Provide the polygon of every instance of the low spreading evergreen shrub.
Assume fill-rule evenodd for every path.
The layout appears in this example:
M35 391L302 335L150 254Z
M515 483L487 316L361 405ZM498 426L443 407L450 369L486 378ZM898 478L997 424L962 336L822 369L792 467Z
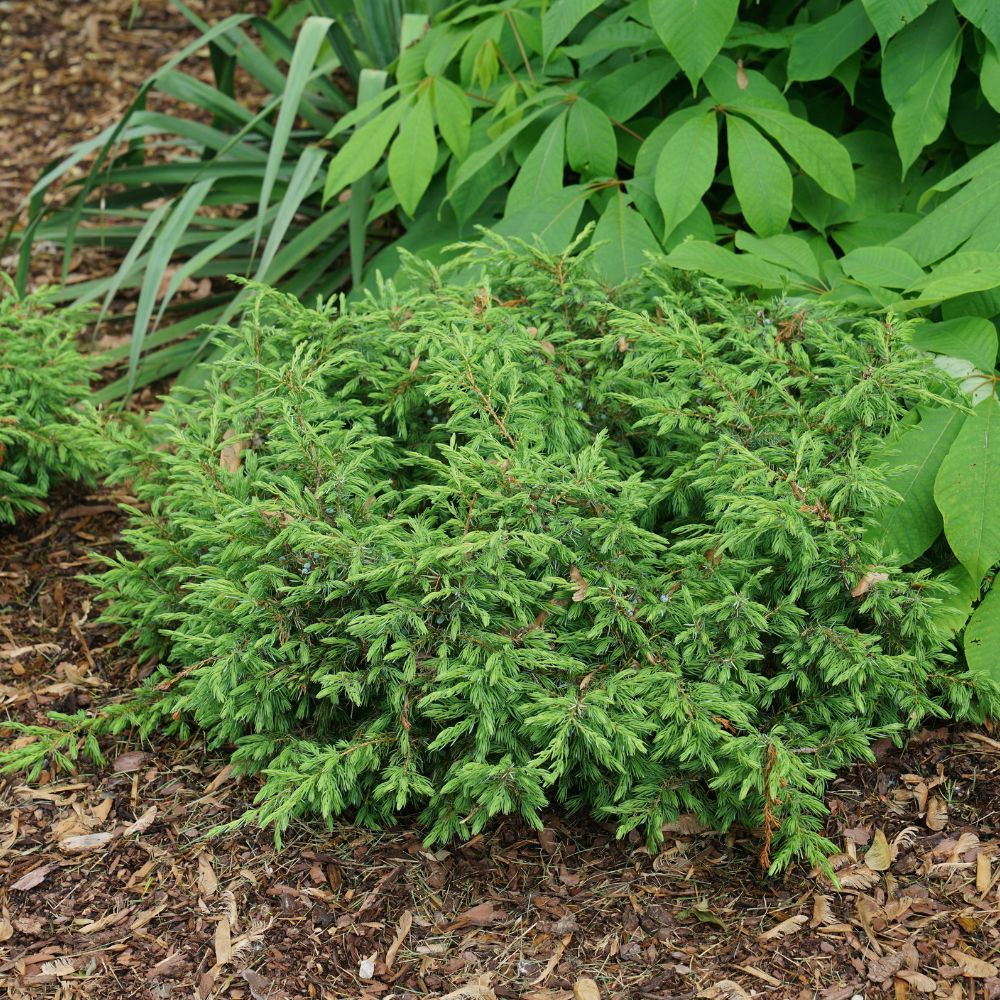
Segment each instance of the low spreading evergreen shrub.
M718 828L740 823L762 837L762 857L776 870L800 855L816 862L832 847L822 837L823 785L844 763L870 758L869 741L932 717L977 719L998 706L996 689L955 661L939 618L942 583L891 564L863 532L866 515L894 497L869 455L918 405L954 396L945 376L906 343L906 325L781 301L748 303L714 283L652 269L640 283L610 291L589 276L587 254L552 257L492 240L481 287L449 284L447 275L410 260L409 292L387 286L363 301L312 310L277 292L262 290L205 389L171 397L157 422L167 437L155 450L137 440L125 474L140 500L125 536L132 553L117 555L101 578L109 618L156 667L135 698L92 719L73 717L58 737L35 729L3 760L6 767L38 766L53 749L66 763L82 746L96 755L95 731L202 732L263 781L249 818L283 829L300 814L350 814L373 826L416 808L432 842L472 835L498 814L519 814L535 826L546 803L584 809L657 842L664 823L687 811Z
M51 309L42 295L19 297L0 275L0 522L12 523L17 513L41 510L39 500L45 496L53 483L62 480L93 480L99 443L89 427L85 430L82 418L92 373L85 357L77 349L75 337L85 323L85 309Z

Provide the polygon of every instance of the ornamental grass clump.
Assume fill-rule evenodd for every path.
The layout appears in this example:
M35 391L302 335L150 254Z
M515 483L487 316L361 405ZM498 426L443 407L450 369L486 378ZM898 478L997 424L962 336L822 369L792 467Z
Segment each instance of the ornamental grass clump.
M78 479L93 482L100 445L91 421L83 419L92 409L86 401L93 374L87 360L77 348L76 337L86 321L87 311L80 308L51 309L44 295L17 296L11 283L0 276L0 523L12 523L18 513L37 512L53 483Z
M479 287L449 284L448 275L409 261L406 291L388 285L362 302L312 310L284 295L262 289L206 388L168 399L158 423L166 437L155 451L139 441L125 474L139 500L125 535L131 554L116 556L101 579L109 619L156 668L133 700L98 716L100 729L203 733L262 783L249 818L283 830L296 815L350 816L373 826L415 809L430 842L472 836L497 815L518 814L536 827L547 804L583 810L658 841L663 825L684 811L719 829L738 823L759 833L763 859L776 870L798 855L816 861L832 848L822 837L823 786L839 766L870 757L869 741L932 717L978 719L997 705L996 691L954 661L938 618L942 588L925 572L903 572L862 537L865 515L894 496L866 458L914 405L951 395L942 375L911 349L893 321L832 317L819 308L743 301L716 284L651 269L640 283L611 291L589 276L587 254L552 257L490 238L488 267ZM93 723L78 717L68 730L93 735Z

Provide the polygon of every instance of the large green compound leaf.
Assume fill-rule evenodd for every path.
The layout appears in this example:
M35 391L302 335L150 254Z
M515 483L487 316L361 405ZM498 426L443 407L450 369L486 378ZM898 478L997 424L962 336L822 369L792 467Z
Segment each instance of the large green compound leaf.
M768 140L754 127L737 116L727 115L726 122L730 170L736 195L747 223L760 236L772 236L782 232L788 223L792 208L793 181L787 163Z
M654 183L656 197L664 216L664 240L668 239L678 224L690 215L712 183L715 176L718 152L716 112L710 111L685 122L665 144L657 162Z
M878 460L885 473L887 483L902 499L875 512L866 528L866 537L881 542L886 553L895 552L904 566L924 553L941 532L943 521L934 499L934 484L941 466L966 418L966 413L957 407L941 407L926 412L920 423L906 431L883 451Z
M852 0L834 14L804 29L793 37L788 60L788 81L810 81L829 77L839 65L862 47L875 33L876 29L866 12L861 0Z
M969 573L975 583L979 584L989 570L1000 558L1000 404L993 395L976 406L967 418L942 463L934 484L934 499L943 517L945 534L953 552Z
M506 203L505 216L510 216L522 211L528 210L550 195L558 194L562 190L565 160L565 145L567 112L562 112L550 123L525 159L509 191ZM537 223L543 224L542 218Z
M649 0L649 12L653 25L668 51L676 60L694 87L720 50L736 19L739 0Z
M660 245L639 212L629 205L625 194L620 190L616 190L599 220L592 236L592 241L596 248L593 258L593 263L602 276L612 283L620 283L638 275L647 261L647 253L659 255L661 251Z
M929 5L929 0L862 0L867 14L877 32L883 48L890 38L922 14Z
M966 627L964 642L964 648L968 665L973 672L983 675L995 681L1000 681L1000 590L994 585L976 609Z

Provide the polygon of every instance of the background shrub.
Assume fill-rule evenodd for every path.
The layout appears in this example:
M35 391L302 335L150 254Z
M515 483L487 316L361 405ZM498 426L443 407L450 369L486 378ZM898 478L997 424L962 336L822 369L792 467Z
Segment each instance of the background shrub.
M977 719L997 705L995 681L953 660L940 598L950 593L926 572L905 572L863 533L868 514L895 497L869 458L881 439L902 434L910 406L947 402L955 393L945 376L905 342L905 326L785 303L742 301L710 280L676 288L662 267L614 293L590 276L587 257L516 251L493 240L483 286L470 289L412 260L404 292L389 285L352 307L336 301L316 312L275 291L261 291L205 390L175 394L162 413L166 448L137 443L128 477L149 511L133 510L126 538L135 556L118 555L102 578L110 619L158 667L132 703L107 709L99 727L205 731L212 744L234 743L236 761L265 780L251 817L282 830L296 814L352 812L371 825L418 807L430 841L473 834L497 814L519 813L533 824L548 801L583 808L658 840L664 822L689 809L720 828L738 822L761 832L764 859L780 868L796 855L819 859L823 785L837 766L870 756L868 741L931 717ZM6 767L38 763L46 742L40 739L6 755ZM94 724L81 717L71 723L92 740Z
M321 0L275 4L272 19L240 15L211 27L174 1L205 34L150 78L127 116L38 180L24 250L23 282L33 240L62 243L67 264L74 245L99 242L129 251L117 275L72 292L109 303L119 289L138 288L128 375L109 395L181 369L204 350L205 339L187 337L201 322L234 316L246 298L223 294L203 300L199 313L166 323L175 293L188 280L239 273L305 296L359 283L377 267L394 271L400 245L431 259L476 224L495 224L503 234L540 238L554 251L595 220L596 264L611 282L634 274L648 251L671 250L671 264L765 291L788 289L854 304L992 317L999 311L1000 103L1000 24L991 4L975 0L785 0L775 3L695 0L515 0L502 4L355 3ZM97 153L96 163L66 207L45 207L45 195L83 157ZM216 83L211 88L183 71L183 59L205 43L211 50ZM145 110L154 90L191 109L169 116ZM152 145L175 148L171 162L144 160ZM239 89L250 76L268 92L262 102ZM162 289L163 269L171 259L180 266Z
M76 337L88 318L86 309L53 309L42 294L21 298L13 290L13 283L0 278L0 522L12 522L17 513L42 510L40 501L56 481L83 479L92 483L97 469L100 446L83 414L88 408L89 383L93 376L87 360L77 348Z

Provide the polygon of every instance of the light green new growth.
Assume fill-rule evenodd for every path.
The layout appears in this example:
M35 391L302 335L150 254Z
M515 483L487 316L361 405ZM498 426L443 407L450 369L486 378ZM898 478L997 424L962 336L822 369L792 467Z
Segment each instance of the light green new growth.
M735 298L716 283L653 270L640 283L610 291L589 276L587 255L551 257L490 238L467 268L488 255L487 275L478 291L410 260L405 292L388 285L362 303L311 311L287 296L263 290L205 390L169 399L160 418L168 447L136 442L127 475L144 506L132 511L127 545L101 578L110 619L157 668L132 703L107 709L96 729L204 733L216 745L233 744L240 768L263 777L251 818L283 830L296 815L345 813L374 826L416 809L430 842L473 835L499 814L518 814L536 827L546 804L586 810L659 841L663 824L685 811L720 829L738 823L760 834L763 856L776 871L799 855L818 862L832 846L822 838L824 782L849 761L870 759L869 741L931 717L976 719L999 704L996 691L955 664L933 615L943 585L888 563L861 530L867 513L896 496L867 458L911 406L950 395L942 376L888 323ZM96 728L82 717L71 721L88 737Z
M86 309L50 309L41 295L18 298L11 283L0 276L0 523L11 523L18 513L41 510L39 502L57 480L94 479L98 441L91 431L83 431L81 400L87 395L92 374L85 358L78 350L74 338L85 322Z

